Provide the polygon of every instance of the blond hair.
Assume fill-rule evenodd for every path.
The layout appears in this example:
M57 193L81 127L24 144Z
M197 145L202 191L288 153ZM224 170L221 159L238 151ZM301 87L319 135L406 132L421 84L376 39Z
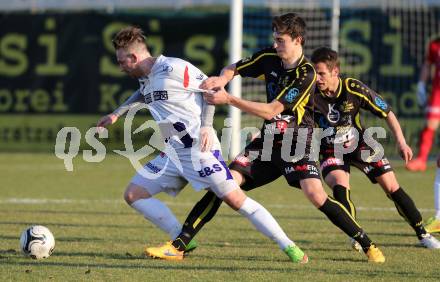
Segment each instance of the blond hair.
M115 50L120 49L128 49L132 47L142 46L147 50L147 46L145 42L146 38L141 28L133 26L129 26L119 31L115 36L112 41Z

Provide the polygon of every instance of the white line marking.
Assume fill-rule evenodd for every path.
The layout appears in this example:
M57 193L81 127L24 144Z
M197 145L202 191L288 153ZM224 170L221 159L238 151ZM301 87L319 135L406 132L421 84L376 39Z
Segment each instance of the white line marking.
M110 204L124 204L123 199L99 199L94 200L88 199L69 199L65 198L61 199L33 198L0 198L0 204L25 204L29 205L48 204L95 204L99 203ZM264 206L268 208L279 209L315 209L312 204L308 205L295 205L273 204L264 204ZM371 211L384 211L395 212L397 208L393 207L368 207L356 206L356 210ZM167 205L172 206L179 206L190 207L194 206L195 202L164 201ZM434 212L434 209L426 208L420 208L419 211L424 212Z

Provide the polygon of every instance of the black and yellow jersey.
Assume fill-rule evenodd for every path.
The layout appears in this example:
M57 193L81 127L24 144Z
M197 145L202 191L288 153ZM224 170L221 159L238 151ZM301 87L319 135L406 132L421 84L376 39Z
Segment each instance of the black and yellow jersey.
M314 95L315 109L314 115L315 123L321 128L326 129L331 128L332 132L330 136L326 137L321 140L321 150L328 148L333 148L335 143L345 143L355 138L355 134L354 130L357 130L361 139L364 130L360 118L360 109L368 110L375 115L381 118L386 118L391 109L385 100L378 94L360 81L353 78L339 78L339 85L333 98L326 95L317 88Z
M271 134L275 132L282 132L275 135L275 141L282 141L282 135L287 128L295 128L293 136L295 141L297 136L298 128L308 128L312 129L314 125L313 116L313 98L311 98L315 90L316 72L313 66L303 55L299 58L297 66L291 69L285 69L280 58L274 48L267 48L261 50L250 57L243 59L236 63L236 68L239 74L244 77L250 77L264 79L266 86L267 102L269 103L276 99L285 105L285 110L276 117L271 120L265 120L263 127L262 133Z

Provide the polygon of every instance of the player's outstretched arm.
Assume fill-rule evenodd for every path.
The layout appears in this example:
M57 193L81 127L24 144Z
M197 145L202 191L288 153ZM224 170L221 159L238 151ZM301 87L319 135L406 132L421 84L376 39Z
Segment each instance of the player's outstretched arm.
M111 113L119 117L126 113L126 112L144 102L144 98L140 91L141 90L137 90L121 105Z
M256 102L245 100L231 95L223 88L215 89L215 93L204 93L204 97L207 102L211 104L228 104L238 108L243 111L257 116L267 120L270 120L280 113L284 110L284 105L276 99L270 103L266 103Z
M115 114L112 113L105 116L104 116L98 121L96 126L99 128L103 127L107 127L107 126L112 124L116 122L118 118L119 117Z
M203 100L202 109L201 119L200 138L200 148L202 152L206 152L211 150L214 140L215 135L214 137L215 132L213 128L213 122L215 110L215 106L213 105L208 104L205 100Z
M116 122L118 118L132 108L138 105L143 101L143 97L139 90L137 90L121 105L110 114L107 115L103 117L98 121L97 126L99 128L106 127Z
M389 127L393 133L393 134L396 139L400 155L405 162L405 163L409 163L407 162L412 159L413 153L411 149L407 144L402 131L399 123L395 115L392 111L390 111L387 116L386 120Z
M201 85L200 84L200 88L206 90L210 90L216 88L221 88L223 87L230 81L234 78L234 76L238 74L235 64L231 64L222 69L222 70L219 76L212 76L203 81Z

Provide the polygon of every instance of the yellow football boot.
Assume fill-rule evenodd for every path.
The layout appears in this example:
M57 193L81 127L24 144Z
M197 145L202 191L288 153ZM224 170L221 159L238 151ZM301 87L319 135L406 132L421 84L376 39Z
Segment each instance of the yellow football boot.
M377 263L383 263L385 262L385 258L380 249L375 246L376 245L371 245L366 254L368 258L368 262Z
M145 254L153 258L157 258L167 260L183 260L184 256L184 252L178 250L173 246L171 240L163 245L158 247L150 247L145 249Z

